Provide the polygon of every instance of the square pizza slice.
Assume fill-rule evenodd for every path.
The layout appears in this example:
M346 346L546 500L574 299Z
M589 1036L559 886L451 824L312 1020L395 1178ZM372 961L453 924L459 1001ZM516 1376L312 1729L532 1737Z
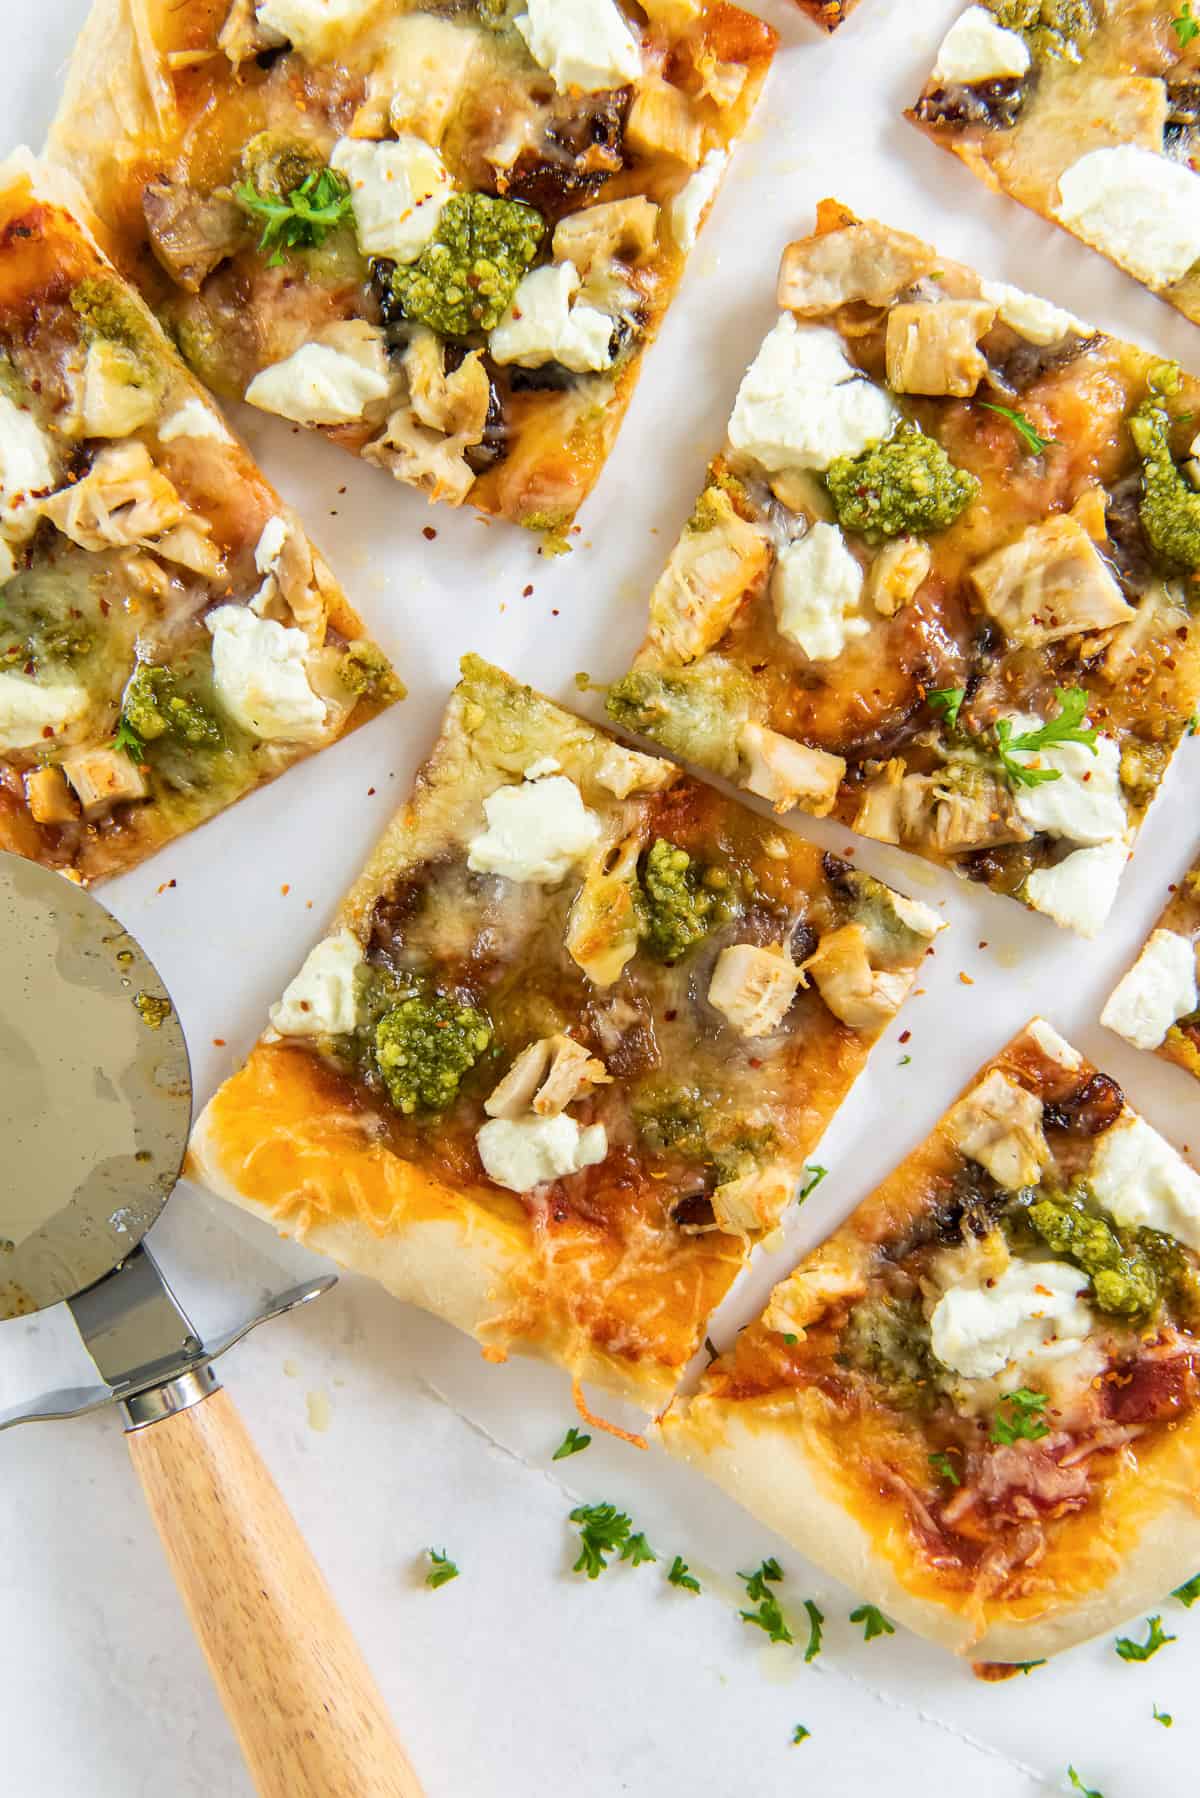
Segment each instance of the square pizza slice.
M177 355L152 315L97 248L81 197L63 174L20 151L0 167L0 845L88 882L120 872L382 709L403 691L318 553Z
M706 1372L695 1397L675 1401L660 1423L666 1449L702 1470L804 1553L916 1632L983 1663L1037 1660L1106 1629L1176 1587L1200 1562L1200 1177L1124 1102L1121 1090L1037 1018L988 1064L928 1137L773 1293L764 1312Z
M1017 288L987 281L915 238L822 202L815 233L785 248L778 281L779 317L742 382L721 452L650 599L649 629L631 672L610 688L607 708L615 720L786 809L795 805L948 866L1089 936L1103 927L1133 837L1190 717L1200 676L1200 648L1191 615L1200 567L1200 465L1190 453L1200 382Z
M1101 1022L1139 1049L1152 1050L1200 1079L1200 992L1197 981L1197 948L1200 943L1200 858L1176 887L1138 958L1113 991L1101 1014Z
M610 0L486 0L449 7L431 0L198 0L94 0L51 135L50 153L78 174L111 234L115 257L167 323L191 366L214 390L312 428L439 500L470 503L561 540L609 453L640 368L773 57L776 33L726 0L653 0L635 9Z
M962 12L943 41L924 91L908 115L933 141L954 152L982 179L1072 232L1192 320L1200 323L1200 37L1191 7L1136 0L987 0Z
M659 759L634 751L476 658L468 656L430 760L331 925L283 996L245 1066L216 1093L196 1127L190 1161L198 1179L296 1237L476 1335L494 1360L513 1350L542 1354L654 1406L667 1398L754 1240L776 1228L819 1137L910 987L941 921L931 912Z

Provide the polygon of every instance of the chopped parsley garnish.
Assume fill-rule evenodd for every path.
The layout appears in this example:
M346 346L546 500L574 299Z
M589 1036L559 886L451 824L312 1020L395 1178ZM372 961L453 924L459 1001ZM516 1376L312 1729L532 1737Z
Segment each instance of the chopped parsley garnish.
M687 1564L680 1555L676 1554L667 1573L668 1582L674 1586L698 1594L701 1590L700 1582L690 1572Z
M1172 1595L1189 1608L1200 1599L1200 1573L1197 1574L1180 1586L1172 1591Z
M1015 785L1033 787L1061 778L1061 770L1030 767L1016 760L1012 751L1035 752L1063 743L1076 743L1087 746L1095 755L1097 728L1083 725L1089 698L1087 691L1081 687L1065 688L1057 687L1054 692L1060 711L1039 728L1014 737L1011 720L999 719L995 726L997 750L1004 774Z
M459 1576L459 1570L456 1564L446 1555L445 1551L431 1548L427 1550L430 1566L425 1576L425 1583L428 1587L436 1589Z
M587 1448L592 1440L590 1434L580 1432L576 1427L572 1426L567 1431L562 1441L553 1453L552 1460L557 1461L569 1457Z
M805 1173L809 1176L797 1196L797 1204L802 1203L816 1188L828 1174L828 1169L817 1164L812 1164L805 1167Z
M1049 1434L1049 1426L1040 1415L1048 1403L1047 1395L1022 1387L1004 1396L993 1420L990 1439L994 1444L1008 1445L1022 1439L1037 1440Z
M791 1739L792 1745L798 1745L810 1737L811 1733L807 1727L802 1724L797 1724L794 1728Z
M957 726L959 713L965 697L965 688L934 689L927 691L926 698L933 710L939 714L948 730L953 731Z
M1160 1616L1154 1615L1148 1621L1148 1635L1145 1643L1139 1643L1128 1637L1117 1637L1114 1646L1118 1656L1128 1662L1146 1662L1163 1646L1178 1639L1163 1632Z
M1021 439L1028 453L1035 455L1042 455L1048 447L1058 441L1052 438L1043 438L1025 415L1020 412L998 404L980 401L982 407L1006 418Z
M954 1467L948 1455L944 1451L928 1455L929 1465L934 1472L951 1484L956 1487L961 1486L961 1479Z
M794 1640L776 1596L770 1591L768 1582L780 1582L783 1578L783 1571L777 1559L770 1557L762 1562L759 1568L751 1574L739 1573L738 1577L745 1582L748 1598L756 1603L757 1610L741 1610L739 1614L743 1621L764 1631L772 1643L778 1642L792 1644Z
M1013 1663L1011 1665L1015 1671L1018 1671L1027 1676L1032 1671L1047 1664L1046 1659L1042 1659Z
M580 1526L580 1554L573 1567L573 1571L586 1573L588 1579L594 1579L609 1566L605 1555L623 1549L630 1538L631 1520L627 1514L620 1512L610 1503L578 1506L569 1513L570 1520Z
M117 729L112 746L116 751L123 751L135 762L140 764L146 760L146 743L123 714L118 721Z
M1097 1790L1086 1786L1074 1767L1069 1765L1067 1770L1072 1788L1081 1794L1081 1798L1104 1798L1103 1794Z
M898 1066L903 1067L911 1064L912 1058L911 1054L905 1054L899 1058Z
M620 1557L621 1561L630 1560L634 1567L644 1563L657 1561L657 1555L650 1546L644 1533L638 1532L629 1536L620 1549Z
M864 1640L868 1642L880 1636L895 1634L895 1627L875 1605L863 1604L851 1612L849 1620L853 1623L861 1623L864 1628Z
M797 1334L793 1332L786 1332L783 1336L784 1342L790 1346L795 1345L799 1339Z
M809 1618L809 1637L804 1656L805 1663L810 1663L821 1651L824 1616L814 1600L804 1599L804 1606Z
M1154 1720L1158 1722L1165 1727L1171 1727L1173 1723L1173 1718L1170 1713L1159 1711L1157 1704L1152 1704L1152 1713Z
M252 215L264 221L258 251L272 250L267 266L282 264L285 250L321 246L328 234L353 213L349 184L337 171L327 167L312 172L285 196L261 192L249 178L236 185L234 192L239 204Z
M1180 12L1171 22L1180 46L1184 48L1200 34L1200 24L1193 15L1190 0L1184 0Z

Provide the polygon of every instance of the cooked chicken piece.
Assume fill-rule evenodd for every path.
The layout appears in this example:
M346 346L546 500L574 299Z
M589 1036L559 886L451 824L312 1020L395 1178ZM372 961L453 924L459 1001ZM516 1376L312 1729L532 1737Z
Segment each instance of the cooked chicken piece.
M1071 507L1070 516L1076 520L1094 543L1102 544L1108 541L1107 511L1108 499L1106 489L1097 482L1086 487Z
M986 770L969 763L951 763L934 774L907 773L904 760L893 758L866 789L852 828L878 841L925 847L940 856L952 856L983 848L1028 841L1031 833L1017 813L1010 788Z
M702 157L703 128L689 97L678 88L656 77L650 76L638 87L628 115L625 131L625 142L630 149L646 155L662 154L677 159L690 168L698 167Z
M706 44L692 50L693 69L699 84L698 97L711 99L720 111L736 104L744 91L748 71L743 64L721 60L712 45Z
M256 11L258 0L234 0L218 36L218 45L235 67L268 49L282 45L287 40L271 28L260 23Z
M996 320L996 306L983 300L945 300L934 303L922 302L894 305L888 313L886 344L887 382L894 392L941 396L972 397L987 370L987 362L976 344Z
M803 1339L806 1329L822 1318L831 1305L848 1298L857 1298L865 1293L867 1284L861 1264L853 1258L844 1245L827 1244L774 1288L762 1319L768 1328Z
M932 562L932 553L928 543L916 537L901 537L887 544L878 552L868 571L866 583L866 596L880 615L890 618L910 602L928 575Z
M1013 643L1033 647L1085 631L1104 629L1134 618L1134 610L1127 604L1115 579L1083 526L1072 516L1058 514L1026 529L1015 541L992 553L970 570L970 579L985 609Z
M982 1082L955 1105L945 1116L943 1127L955 1147L966 1157L979 1163L1005 1191L1035 1184L1051 1156L1042 1128L1042 1102L998 1068L993 1068Z
M210 580L218 578L223 568L220 553L210 536L211 526L208 520L195 514L189 514L182 523L155 540L151 546L155 554L168 561L186 568Z
M148 182L143 191L143 210L152 251L172 279L189 292L198 292L205 279L220 263L237 252L250 237L246 216L233 198L216 194L206 197L164 178Z
M155 465L143 443L131 440L107 446L96 455L90 470L82 479L39 502L40 512L83 549L96 552L109 548L144 544L182 522L186 512L177 490Z
M143 799L147 794L146 783L136 763L125 752L107 748L76 750L62 759L62 770L79 799L85 819L93 818L120 801Z
M832 308L859 301L879 308L887 305L900 293L927 275L937 264L934 250L915 238L868 220L787 245L782 255L777 288L778 305L801 316L823 316Z
M565 943L568 954L594 984L604 987L614 983L637 950L639 935L635 881L638 860L645 843L645 832L638 828L619 845L601 844L595 852L569 914Z
M73 436L123 438L150 422L158 408L158 389L140 359L128 347L100 338L89 346L82 367L74 376L75 398L74 416L64 420L64 426Z
M811 976L828 1010L851 1029L877 1029L897 1011L915 977L915 969L892 973L870 967L867 933L861 924L852 922L822 936L815 953L802 965L803 976Z
M836 512L824 481L814 471L806 469L784 469L770 475L769 484L774 495L786 508L815 522L835 522Z
M1130 674L1152 642L1164 640L1167 628L1188 631L1190 615L1178 592L1160 581L1154 580L1144 593L1131 621L1116 628L1109 639L1102 666L1103 675L1110 683L1117 684Z
M591 1056L585 1047L563 1032L528 1045L516 1058L509 1070L486 1101L484 1108L489 1116L513 1119L533 1113L540 1116L556 1116L579 1098L587 1097L598 1085L610 1083L610 1077L601 1061Z
M784 1163L772 1163L716 1186L711 1196L712 1209L717 1225L726 1232L739 1235L759 1234L776 1226L794 1195L797 1183L795 1172Z
M408 380L412 410L421 424L460 439L464 448L481 442L491 402L491 386L479 351L472 351L450 375L445 372L442 340L431 330L421 327L415 331L404 356L404 368Z
M553 240L553 257L558 262L570 261L585 280L594 263L604 264L615 259L633 267L654 253L657 237L659 207L643 197L637 196L605 203L568 215L557 223Z
M380 46L368 78L366 99L355 114L350 127L351 137L377 139L388 135L389 128L397 136L411 132L437 148L462 97L481 42L477 31L426 13L409 12L386 22L377 36Z
M611 743L605 749L595 773L596 781L622 801L633 793L643 793L661 790L680 778L680 770L665 760L629 749L618 743Z
M388 470L397 479L411 483L428 492L431 502L439 500L458 506L464 502L476 478L463 453L465 445L458 437L451 437L422 425L410 406L401 406L390 415L380 436L362 448L362 457Z
M764 947L743 943L725 947L718 958L708 990L708 1002L722 1013L738 1034L747 1039L768 1035L780 1026L793 1001L802 976L782 943Z
M69 790L61 766L48 765L25 774L25 791L30 813L35 822L42 824L60 824L74 821L79 816L79 807Z
M806 745L752 722L742 726L737 744L744 763L741 784L749 791L768 800L777 812L784 812L799 804L813 816L826 816L832 809L847 766L843 758Z
M728 628L744 597L756 589L769 571L773 552L766 531L740 517L724 489L710 486L701 497L693 523L683 531L651 595L648 642L666 661L684 665L693 661L717 644Z

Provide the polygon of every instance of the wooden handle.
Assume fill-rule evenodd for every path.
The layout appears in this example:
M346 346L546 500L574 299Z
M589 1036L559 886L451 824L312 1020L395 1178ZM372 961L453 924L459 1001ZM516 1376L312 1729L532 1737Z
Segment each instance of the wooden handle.
M261 1798L421 1798L421 1788L396 1736L384 1702L313 1558L226 1390L219 1389L201 1403L129 1434L130 1453L186 1607Z

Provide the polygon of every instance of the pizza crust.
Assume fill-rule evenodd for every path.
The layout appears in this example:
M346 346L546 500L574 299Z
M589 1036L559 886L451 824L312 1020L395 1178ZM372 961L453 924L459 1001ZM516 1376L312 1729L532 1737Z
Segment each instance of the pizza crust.
M173 89L159 39L172 12L169 0L94 0L69 61L58 109L47 136L45 155L61 167L72 170L93 196L102 192L132 144L163 142L175 131L177 117Z
M904 1562L898 1542L887 1544L890 1559L838 1494L817 1431L806 1426L801 1406L766 1400L756 1405L702 1395L673 1403L653 1432L668 1453L704 1474L794 1547L897 1622L941 1646L978 1661L1014 1662L1048 1657L1103 1632L1155 1604L1200 1566L1200 1498L1200 1459L1200 1416L1180 1426L1166 1451L1141 1467L1117 1528L1132 1527L1136 1511L1136 1540L1111 1554L1112 1576L1088 1592L1057 1603L1047 1598L1041 1614L1013 1617L1011 1607L965 1601L959 1596L938 1602L913 1589L919 1571L911 1555L911 1582L895 1564ZM1105 1516L1105 1536L1114 1535L1113 1520Z

